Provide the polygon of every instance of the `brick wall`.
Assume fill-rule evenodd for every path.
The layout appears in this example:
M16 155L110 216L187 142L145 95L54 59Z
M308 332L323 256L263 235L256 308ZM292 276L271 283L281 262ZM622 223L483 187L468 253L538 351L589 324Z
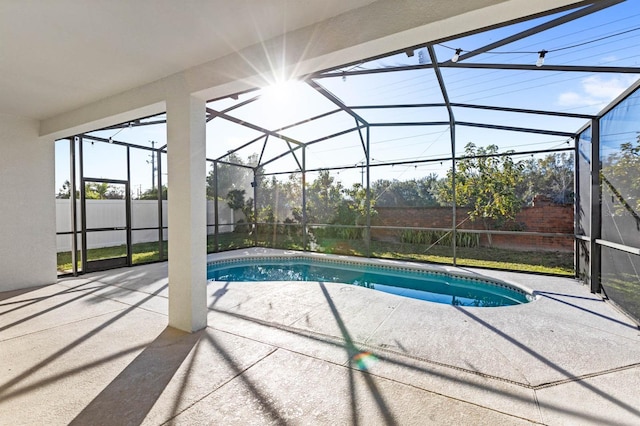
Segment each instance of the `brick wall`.
M517 215L515 220L505 224L501 229L532 232L557 233L574 234L574 210L572 205L558 205L550 203L546 200L537 198L533 207L525 207ZM393 226L435 228L451 228L452 223L451 208L445 207L416 208L400 207L383 207L375 206L378 215L372 220L372 225L379 226ZM492 246L517 250L535 250L573 252L574 243L572 237L551 237L507 235L492 235ZM457 208L458 229L486 229L482 219L471 221L468 217L469 208ZM399 241L399 230L372 229L372 239L383 241ZM483 235L480 240L482 246L489 246L488 238Z

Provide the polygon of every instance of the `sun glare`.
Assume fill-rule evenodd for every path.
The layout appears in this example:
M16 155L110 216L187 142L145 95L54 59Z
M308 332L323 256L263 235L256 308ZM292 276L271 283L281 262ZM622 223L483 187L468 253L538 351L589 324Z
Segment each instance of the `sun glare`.
M263 89L262 101L261 104L263 117L268 120L275 127L291 124L291 122L295 121L299 114L301 109L304 109L303 102L305 102L304 93L305 83L295 80L288 80L274 84Z
M264 98L268 103L278 107L293 103L296 99L296 92L299 93L304 84L302 82L295 80L288 80L275 83L263 89L264 91Z

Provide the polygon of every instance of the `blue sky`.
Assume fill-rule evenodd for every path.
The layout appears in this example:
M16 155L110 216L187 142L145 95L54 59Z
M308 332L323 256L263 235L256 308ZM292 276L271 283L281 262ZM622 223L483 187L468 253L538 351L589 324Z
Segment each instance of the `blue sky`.
M455 102L595 114L640 77L635 75L466 69L443 68L442 72L451 101ZM494 63L534 64L540 50L547 50L545 65L593 65L638 66L640 38L640 0L630 0L624 3L496 49L497 53L485 53L471 58L469 62ZM387 73L316 80L350 106L379 104L436 103L444 101L432 70L416 70L399 73ZM371 128L371 163L417 159L440 158L451 152L448 126ZM305 84L292 84L294 92L283 90L267 91L261 100L233 111L234 116L271 129L335 109L334 105ZM566 137L520 133L456 126L457 154L461 153L469 141L481 146L495 143L502 150L522 151L567 147ZM583 120L454 108L456 120L575 132L584 124ZM357 132L342 137L310 146L307 150L307 168L356 165L365 159ZM259 135L253 131L217 118L207 125L207 157L216 158ZM96 143L85 148L85 175L95 177L124 178L123 150L112 145ZM440 61L450 58L456 48L469 51L555 17L551 16L446 42L434 48ZM355 126L354 119L344 112L282 133L305 142ZM357 111L370 122L415 121L449 121L446 109ZM152 140L163 146L166 142L164 125L131 128L97 132L101 136L148 146ZM437 162L419 165L372 168L372 178L407 179L433 173L443 174L451 164ZM148 153L132 151L132 189L134 193L150 188L152 174ZM410 57L402 53L380 60L344 68L359 69L418 64L419 54ZM68 152L64 142L56 145L56 191L68 178ZM263 158L270 158L289 149L282 141L270 137ZM296 162L290 156L266 167L268 172L294 170ZM338 178L346 185L362 180L358 169L342 170ZM238 101L227 99L209 105L217 110L255 96L255 92L240 97ZM244 158L263 149L260 142L238 153Z

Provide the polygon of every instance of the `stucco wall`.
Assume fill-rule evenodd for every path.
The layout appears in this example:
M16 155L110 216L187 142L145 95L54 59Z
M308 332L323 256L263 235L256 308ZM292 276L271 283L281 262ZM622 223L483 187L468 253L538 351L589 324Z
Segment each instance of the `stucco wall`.
M34 120L0 114L0 194L0 263L0 291L12 290L56 282L56 268L54 182L54 142L38 139L38 122Z

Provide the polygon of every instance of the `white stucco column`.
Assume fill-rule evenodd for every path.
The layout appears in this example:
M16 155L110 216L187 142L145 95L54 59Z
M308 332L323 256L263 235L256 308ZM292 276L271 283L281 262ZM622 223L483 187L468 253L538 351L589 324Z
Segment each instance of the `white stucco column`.
M178 89L170 90L167 96L168 184L168 208L169 302L169 325L191 333L207 326L206 286L206 213L205 102L190 95L186 90Z
M55 192L54 143L51 138L38 138L38 120L18 117L0 113L0 292L54 283L56 282L56 217L54 196Z

